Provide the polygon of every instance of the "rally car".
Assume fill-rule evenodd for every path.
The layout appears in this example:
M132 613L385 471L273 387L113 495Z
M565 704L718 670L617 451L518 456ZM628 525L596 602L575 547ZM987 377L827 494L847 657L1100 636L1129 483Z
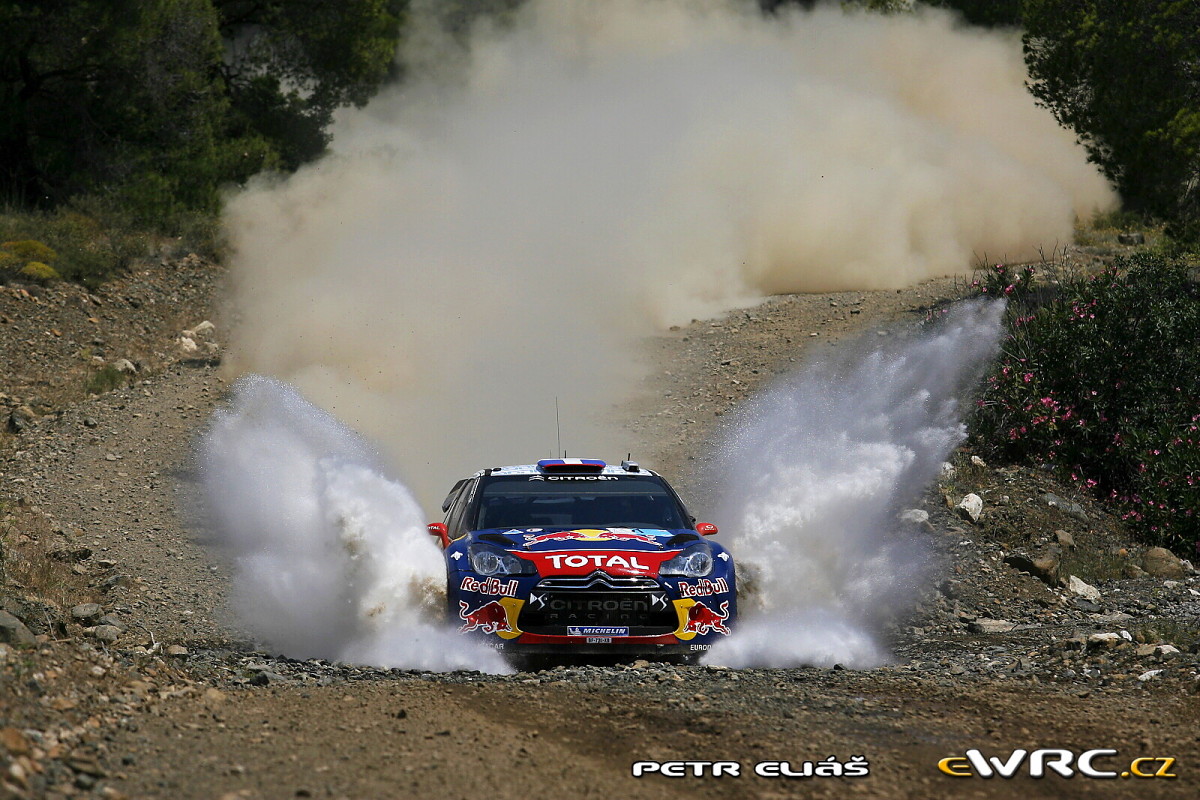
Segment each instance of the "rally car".
M733 559L722 546L704 538L717 532L716 525L695 522L669 484L659 475L628 460L615 467L598 459L545 459L536 464L486 469L456 483L442 505L446 521L427 526L444 548L447 571L448 614L460 631L510 655L595 654L664 656L692 660L731 632L736 618L736 579Z

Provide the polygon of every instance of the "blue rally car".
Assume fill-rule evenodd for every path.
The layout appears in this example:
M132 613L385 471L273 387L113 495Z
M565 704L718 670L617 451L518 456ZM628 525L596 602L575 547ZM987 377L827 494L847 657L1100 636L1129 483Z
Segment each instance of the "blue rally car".
M704 538L717 532L716 525L695 522L664 478L627 460L617 468L597 459L546 459L535 464L487 469L456 483L443 504L445 521L427 526L444 547L448 580L448 613L461 632L508 654L633 654L693 659L732 631L736 615L736 583L733 559L723 547Z

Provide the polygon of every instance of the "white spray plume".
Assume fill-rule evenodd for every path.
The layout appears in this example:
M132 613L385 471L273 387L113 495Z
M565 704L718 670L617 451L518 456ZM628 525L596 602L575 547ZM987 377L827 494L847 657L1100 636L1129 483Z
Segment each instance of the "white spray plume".
M828 8L763 17L750 4L711 0L530 0L505 24L478 26L464 50L452 51L417 20L405 58L411 76L364 108L344 113L334 131L333 154L283 181L261 181L228 203L235 330L228 368L280 376L382 446L424 503L439 499L452 480L485 465L522 461L554 451L553 398L561 399L564 441L574 455L605 455L642 447L603 423L635 383L635 343L660 325L712 314L774 293L899 287L925 278L969 270L979 256L1013 259L1071 240L1073 216L1112 205L1114 195L1074 141L1028 94L1016 35L958 28L947 14L868 16Z
M960 399L997 349L1004 302L962 303L929 330L898 345L851 348L852 356L831 353L771 388L741 411L732 433L714 462L721 498L714 515L723 528L736 534L730 546L752 587L752 601L739 606L740 624L734 636L710 650L707 662L733 666L793 666L803 664L865 668L885 662L888 653L876 636L881 623L899 610L918 586L926 561L922 547L897 524L896 513L935 478L945 457L965 436Z
M241 621L254 636L288 656L328 658L380 666L438 670L475 669L492 672L511 671L495 653L472 643L436 622L445 604L445 567L441 554L427 533L416 501L403 485L387 478L378 456L364 440L282 382L250 375L236 384L228 407L218 411L198 444L205 536L228 556L233 570L233 604Z

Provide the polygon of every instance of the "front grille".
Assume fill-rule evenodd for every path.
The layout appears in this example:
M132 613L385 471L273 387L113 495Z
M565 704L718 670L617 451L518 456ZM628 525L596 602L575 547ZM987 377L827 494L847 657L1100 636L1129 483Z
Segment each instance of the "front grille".
M539 582L538 588L543 590L568 591L660 591L660 584L654 578L631 576L614 576L598 571L586 576L548 577Z
M631 636L661 635L673 632L678 626L678 617L673 605L657 581L651 578L612 576L597 572L585 577L551 577L543 579L531 592L529 600L522 609L518 624L521 630L544 635L567 635L569 626L627 627Z

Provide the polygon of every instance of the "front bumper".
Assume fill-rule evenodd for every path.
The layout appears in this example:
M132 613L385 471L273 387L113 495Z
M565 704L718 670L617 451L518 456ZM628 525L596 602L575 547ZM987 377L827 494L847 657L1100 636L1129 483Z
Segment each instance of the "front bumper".
M472 636L493 649L509 653L565 654L699 655L730 634L736 615L736 589L731 571L722 577L698 579L614 576L598 572L585 577L531 576L491 584L452 574L448 593L449 613L464 635ZM480 588L503 591L503 595L472 590Z

